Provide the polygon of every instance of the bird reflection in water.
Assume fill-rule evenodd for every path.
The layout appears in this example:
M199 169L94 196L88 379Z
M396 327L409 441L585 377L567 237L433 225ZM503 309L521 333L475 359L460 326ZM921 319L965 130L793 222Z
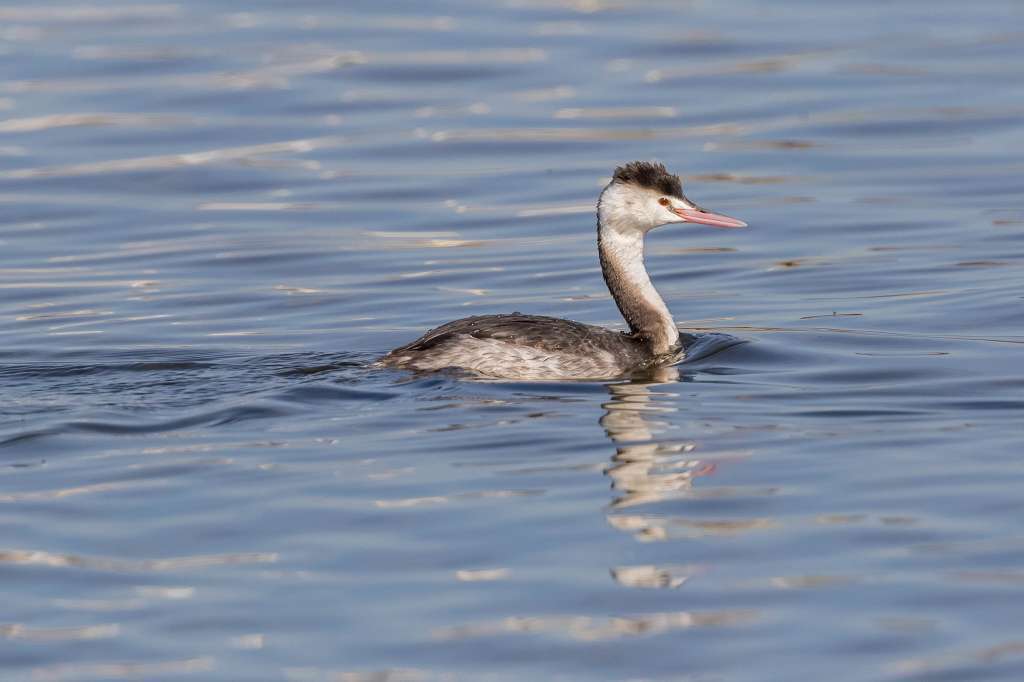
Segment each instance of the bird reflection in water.
M606 410L599 422L610 438L617 446L612 465L605 471L612 479L617 496L610 505L613 510L659 501L671 495L691 488L695 478L713 473L715 465L704 463L690 455L696 447L692 443L675 441L657 442L653 440L655 435L667 429L668 425L658 419L659 413L675 412L676 408L669 404L652 400L660 395L670 395L666 389L682 380L677 367L660 367L649 376L626 383L608 385L612 398L601 406ZM617 517L611 516L610 522L617 527Z
M668 401L656 401L657 396L670 395L670 387L682 380L677 367L661 367L644 377L625 383L607 385L612 398L601 406L606 410L599 422L609 437L617 446L612 462L605 472L611 479L616 496L609 506L608 522L615 528L632 533L639 541L666 540L668 533L664 523L654 517L616 513L632 506L660 501L666 497L690 489L695 478L713 473L715 465L702 462L691 455L695 448L693 443L674 441L654 442L655 435L669 428L668 424L658 419L659 414L676 410ZM611 577L621 585L637 588L677 588L683 585L698 568L693 566L626 565L610 568Z

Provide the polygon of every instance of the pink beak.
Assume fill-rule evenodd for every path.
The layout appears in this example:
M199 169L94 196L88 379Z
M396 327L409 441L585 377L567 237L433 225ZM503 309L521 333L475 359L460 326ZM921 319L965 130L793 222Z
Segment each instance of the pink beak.
M731 217L706 211L697 207L693 209L672 209L673 212L688 222L703 224L720 228L739 228L748 226L745 222Z

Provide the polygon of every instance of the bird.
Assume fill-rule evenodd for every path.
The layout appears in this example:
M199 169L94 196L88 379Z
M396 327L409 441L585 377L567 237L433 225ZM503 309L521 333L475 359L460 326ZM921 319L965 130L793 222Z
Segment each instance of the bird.
M697 224L723 228L747 227L745 222L701 208L684 195L681 179L668 171L662 163L648 161L634 161L617 167L597 201L597 244L603 278L629 330L619 331L560 318L517 313L473 316L455 320L432 329L419 338L386 353L375 365L424 372L459 369L481 379L538 381L609 380L681 362L686 356L685 345L665 302L651 282L644 261L645 235L654 228L675 224Z

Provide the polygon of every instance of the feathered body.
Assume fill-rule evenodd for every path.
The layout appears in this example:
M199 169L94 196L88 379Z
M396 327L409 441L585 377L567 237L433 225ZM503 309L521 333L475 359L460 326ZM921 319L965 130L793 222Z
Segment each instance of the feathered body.
M685 198L679 178L670 174L660 163L634 162L618 168L598 200L598 247L603 277L630 330L622 332L553 317L526 315L518 313L467 317L438 326L416 340L391 351L379 361L379 365L427 372L457 367L484 377L529 380L610 379L625 376L637 371L679 362L685 355L678 331L665 303L649 279L643 260L644 238L649 229L668 223L697 222L724 227L740 227L742 222L705 211Z
M615 378L652 365L657 361L674 362L682 358L681 351L671 357L657 358L652 356L647 343L636 335L558 318L511 313L507 314L474 316L453 321L431 330L417 340L391 351L381 362L386 365L424 371L459 368L487 377L535 380L574 378L579 379L598 379Z

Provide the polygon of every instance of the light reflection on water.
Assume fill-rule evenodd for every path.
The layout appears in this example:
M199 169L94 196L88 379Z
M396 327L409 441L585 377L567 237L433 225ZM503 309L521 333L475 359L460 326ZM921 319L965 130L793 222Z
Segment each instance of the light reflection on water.
M1008 0L882 4L541 2L252 6L187 2L0 8L0 383L0 562L5 610L0 620L0 670L4 679L432 680L437 679L1022 679L1019 615L1024 539L1019 529L1023 231L1019 6ZM372 359L440 322L474 313L520 311L620 326L594 255L593 199L618 162L657 157L682 174L691 197L749 221L749 231L660 230L649 238L648 267L684 330L701 335L690 361L671 371L616 383L492 383L374 371Z

